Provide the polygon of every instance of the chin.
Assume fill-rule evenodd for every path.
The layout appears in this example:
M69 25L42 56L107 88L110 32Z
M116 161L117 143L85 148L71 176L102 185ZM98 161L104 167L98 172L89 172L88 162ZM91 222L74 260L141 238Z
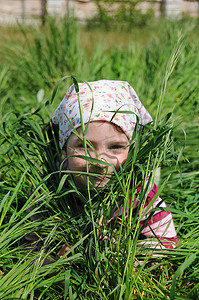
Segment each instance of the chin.
M95 187L104 187L109 181L109 179L107 178L106 178L99 180L95 180L93 184Z
M94 186L97 187L103 187L108 183L106 182L95 182Z
M93 185L95 188L99 187L103 187L109 182L110 178L100 176L100 178L97 178L93 176L90 176L89 178L90 184L89 184L91 189ZM83 180L76 180L76 182L75 182L77 187L82 188L86 188L87 186L87 181L85 177Z

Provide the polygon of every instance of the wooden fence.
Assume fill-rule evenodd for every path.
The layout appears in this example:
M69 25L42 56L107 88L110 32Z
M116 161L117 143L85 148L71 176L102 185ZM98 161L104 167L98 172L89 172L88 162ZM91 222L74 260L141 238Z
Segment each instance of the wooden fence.
M41 18L44 22L45 12L51 15L56 14L63 16L68 16L69 11L73 11L75 16L80 20L85 20L93 16L96 12L96 6L92 1L88 0L0 0L0 22L13 22L17 20L25 23L26 22ZM185 14L195 17L199 16L199 1L169 0L150 0L146 1L142 1L139 5L139 8L144 12L149 9L153 9L156 15L164 14L168 16L179 17Z

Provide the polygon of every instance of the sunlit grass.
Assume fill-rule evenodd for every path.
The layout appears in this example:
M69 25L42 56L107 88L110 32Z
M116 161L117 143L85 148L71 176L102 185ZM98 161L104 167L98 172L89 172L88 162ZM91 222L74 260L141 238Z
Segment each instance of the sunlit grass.
M102 33L95 30L92 35L84 29L78 30L72 22L68 37L63 29L66 24L59 25L51 21L45 30L29 31L23 29L13 33L18 43L10 41L2 46L1 58L5 67L1 71L0 78L1 156L0 249L0 298L36 299L122 299L198 299L199 285L198 263L199 249L198 231L199 227L198 200L199 175L198 170L198 114L199 106L198 95L199 63L197 31L194 27L195 23L184 30L183 38L180 24L168 23L167 28L159 29L161 34L154 38L147 33L150 27L143 33L137 29L138 35L135 39L136 32L121 34L121 45L118 45L118 34ZM90 192L89 199L77 189L71 180L69 189L65 188L64 182L71 179L67 172L56 169L51 151L47 148L46 136L42 130L72 80L64 81L60 84L54 102L50 104L51 95L55 85L62 76L75 74L85 80L110 79L127 80L134 87L140 98L154 118L160 105L155 129L152 128L139 139L139 133L132 146L135 161L108 184L108 193L106 188L94 194ZM152 172L158 165L162 165L160 186L162 197L172 211L180 244L174 251L146 249L138 244L139 232L135 218L123 214L115 232L108 222L119 197L127 204L129 184L134 189L142 172L143 179L149 167ZM72 197L73 193L85 203L84 211L79 214L72 213L67 197ZM39 239L34 248L23 238L30 232L37 234ZM63 258L57 260L57 252L64 243L73 247ZM44 219L29 220L39 212ZM116 239L117 243L110 243L110 235ZM44 265L46 259L50 259L52 264ZM33 195L28 192L33 184ZM176 68L169 74L172 64ZM180 44L176 43L181 35ZM107 38L108 45L103 45ZM27 210L34 205L34 210ZM102 238L105 233L109 238ZM131 222L132 228L128 226Z

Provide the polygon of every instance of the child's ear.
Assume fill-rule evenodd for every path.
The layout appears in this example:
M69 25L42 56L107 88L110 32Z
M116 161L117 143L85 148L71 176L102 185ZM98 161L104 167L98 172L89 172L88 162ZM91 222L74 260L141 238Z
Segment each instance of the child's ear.
M62 159L66 158L67 154L66 147L64 147L61 151L61 159L64 160Z

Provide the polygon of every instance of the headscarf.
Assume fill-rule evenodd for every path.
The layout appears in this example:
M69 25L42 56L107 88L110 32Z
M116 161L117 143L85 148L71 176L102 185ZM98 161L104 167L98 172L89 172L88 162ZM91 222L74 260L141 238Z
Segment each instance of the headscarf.
M132 88L128 82L123 81L103 80L84 83L79 83L79 91L77 94L76 92L74 84L69 88L65 96L53 115L52 120L53 123L59 125L59 145L61 150L73 130L73 125L75 129L81 126L81 122L78 97L79 96L84 125L90 121L106 121L111 122L119 126L124 132L130 140L132 136L137 120L137 116L139 119L139 124L146 124L152 121L152 119L150 115L142 104L133 88Z

